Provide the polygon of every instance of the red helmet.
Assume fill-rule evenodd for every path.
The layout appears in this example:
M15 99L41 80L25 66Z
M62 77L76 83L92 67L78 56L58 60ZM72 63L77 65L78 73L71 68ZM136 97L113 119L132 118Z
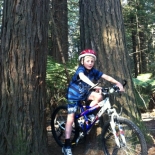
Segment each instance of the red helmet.
M79 58L79 62L81 58L87 56L93 56L96 61L96 52L94 50L88 49L83 50L80 54L78 60Z

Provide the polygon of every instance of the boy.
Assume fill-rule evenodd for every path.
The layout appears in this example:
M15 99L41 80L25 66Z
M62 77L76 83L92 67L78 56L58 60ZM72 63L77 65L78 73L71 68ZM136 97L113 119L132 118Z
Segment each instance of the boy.
M81 52L79 56L80 65L73 76L68 88L67 98L68 102L68 113L67 120L65 128L65 144L63 148L62 149L62 153L63 151L64 155L72 155L70 140L70 137L72 129L72 125L74 121L74 115L76 111L78 106L78 102L82 100L91 100L90 106L94 106L94 105L99 103L102 99L101 91L101 87L97 86L93 83L94 80L97 81L101 78L102 78L116 85L120 88L120 91L124 91L122 84L117 81L113 78L99 71L94 68L94 64L96 60L96 52L90 49L86 49ZM88 88L95 86L94 89L97 91L92 91L88 92Z

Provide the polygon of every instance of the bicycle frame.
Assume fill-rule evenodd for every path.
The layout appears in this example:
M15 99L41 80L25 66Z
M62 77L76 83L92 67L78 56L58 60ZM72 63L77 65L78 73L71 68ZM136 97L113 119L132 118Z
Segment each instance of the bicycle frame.
M98 117L96 117L92 123L88 124L88 119L87 115L98 109L99 107L100 106L96 105L92 107L88 106L84 106L80 103L79 102L79 106L81 113L76 115L75 114L75 119L78 119L83 116L84 118L84 122L86 122L85 126L83 122L83 125L81 126L85 133L86 133L90 130L93 125L98 119ZM87 110L85 110L86 107Z
M119 116L116 111L116 109L112 108L111 107L110 100L109 102L109 98L107 95L107 97L96 105L92 107L88 106L83 106L80 102L79 105L81 113L76 115L75 114L75 119L78 119L83 116L84 117L84 121L82 122L81 127L84 132L84 134L89 134L90 131L95 122L101 117L106 110L107 110L108 115L110 115L111 116L110 123L113 133L114 137L115 137L115 141L117 145L120 148L121 147L120 142L119 140L115 129L116 125L114 121L114 117L119 117ZM88 124L88 119L87 115L88 115L99 108L100 108L100 109L97 114L93 122L89 123ZM122 141L125 146L126 142L123 130L122 129L121 125L119 125L119 129ZM85 136L82 133L81 134L77 140L77 144L79 140L79 138ZM86 107L86 111L85 109Z
M92 107L88 106L83 106L80 102L79 105L81 113L76 115L75 114L75 119L77 119L83 116L86 122L88 121L88 119L87 115L91 113L100 108L100 109L96 116L94 120L91 124L86 124L86 133L93 125L102 115L106 110L111 108L110 102L109 101L109 97L106 97L105 99L100 102L96 105ZM84 109L86 108L87 110Z

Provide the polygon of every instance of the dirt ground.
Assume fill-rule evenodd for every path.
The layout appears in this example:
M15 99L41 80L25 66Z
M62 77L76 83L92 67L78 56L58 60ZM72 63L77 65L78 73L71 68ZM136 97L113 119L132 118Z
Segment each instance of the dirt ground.
M152 112L142 113L142 118L145 125L150 132L150 135L152 143L148 144L148 155L155 155L155 110L154 108Z
M150 142L148 142L148 155L155 155L155 108L152 112L144 113L142 115L142 120L143 120L146 127L149 130L150 134ZM62 154L61 149L56 143L55 140L54 140L52 135L50 126L48 124L47 128L48 134L49 147L49 151L50 151L52 155L60 155ZM76 155L85 155L84 151L85 149L85 144L83 143L84 144L79 144L75 147L73 149L73 154ZM97 154L93 154L93 149L91 149L92 151L91 155L95 155ZM90 148L92 148L93 144L90 143Z

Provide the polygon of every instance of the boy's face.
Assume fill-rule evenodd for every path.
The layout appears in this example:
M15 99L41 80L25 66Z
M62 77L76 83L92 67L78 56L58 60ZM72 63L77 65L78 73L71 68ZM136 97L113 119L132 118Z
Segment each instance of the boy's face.
M90 56L85 56L82 62L81 62L84 66L86 69L91 70L94 65L95 61L94 57Z

